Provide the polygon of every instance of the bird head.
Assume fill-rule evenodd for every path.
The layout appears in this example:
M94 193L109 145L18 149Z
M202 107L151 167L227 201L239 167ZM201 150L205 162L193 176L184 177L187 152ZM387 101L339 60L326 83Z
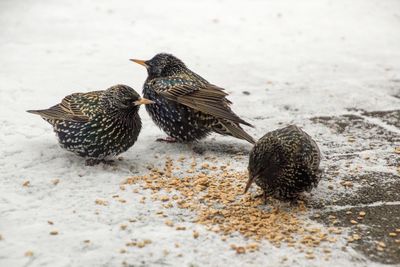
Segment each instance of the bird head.
M153 78L166 77L171 76L180 72L186 68L185 64L181 60L170 54L161 53L156 55L150 60L146 60L130 59L132 61L146 67L149 77Z
M138 111L140 104L151 104L155 102L145 98L141 98L139 94L135 90L128 86L124 85L116 85L107 89L103 99L106 99L107 103L106 104L108 108L120 110L133 110Z

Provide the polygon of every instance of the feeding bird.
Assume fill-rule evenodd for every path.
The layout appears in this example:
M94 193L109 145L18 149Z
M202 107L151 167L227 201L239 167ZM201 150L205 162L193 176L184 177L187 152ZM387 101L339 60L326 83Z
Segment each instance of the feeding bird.
M205 137L213 131L222 135L228 135L254 143L254 139L244 131L240 124L251 126L251 124L238 117L230 108L231 103L226 97L228 94L221 88L210 83L199 75L190 70L181 60L170 54L161 53L156 55L151 59L146 61L135 59L130 60L147 68L148 76L143 87L143 96L155 102L153 105L146 106L147 111L154 122L158 126L169 136L165 139L157 139L160 141L177 142L189 142L196 141Z
M115 156L129 149L136 142L142 126L140 117L138 113L140 104L149 104L153 103L152 101L141 97L135 90L125 85L115 85L105 90L82 93L76 93L66 96L61 103L44 110L28 110L27 112L39 115L45 120L52 125L61 147L78 155L86 158L86 165L94 165L103 161L110 156Z
M245 190L245 194L254 181L262 189L265 200L269 195L280 199L294 199L301 193L305 191L309 191L314 187L316 187L320 179L320 175L319 166L321 157L319 148L316 143L308 134L294 124L286 127L272 131L266 134L255 144L250 153L248 169L249 173L249 178Z

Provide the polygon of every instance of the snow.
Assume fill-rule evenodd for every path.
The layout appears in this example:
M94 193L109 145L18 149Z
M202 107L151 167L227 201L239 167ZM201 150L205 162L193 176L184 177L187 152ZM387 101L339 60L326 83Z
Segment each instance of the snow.
M161 204L147 200L145 205L139 204L140 195L120 190L120 184L127 177L146 173L148 164L162 164L164 155L176 156L191 153L186 146L156 143L155 139L164 135L151 121L143 108L140 112L144 126L137 142L114 166L101 165L87 168L83 160L60 149L49 124L24 110L50 107L72 92L104 89L118 83L126 84L140 91L146 75L145 70L129 61L129 58L148 59L159 52L169 52L179 57L191 68L211 82L227 89L235 112L257 127L249 132L258 138L283 124L297 123L311 135L341 143L341 138L307 120L314 116L343 114L351 108L370 110L390 110L400 107L400 99L393 97L396 80L400 80L400 3L395 0L381 1L377 0L241 1L185 1L181 0L159 1L87 1L51 1L47 0L25 1L3 0L0 4L0 123L0 235L0 266L121 266L123 260L133 266L161 265L180 266L312 266L379 266L352 249L345 252L340 249L344 241L340 240L334 246L331 260L306 260L303 254L286 247L277 248L265 241L259 252L237 255L219 236L184 218L191 215L177 209L170 210L169 218L201 233L198 240L193 239L191 231L177 231L165 225L163 219L156 215ZM231 138L214 135L199 143L209 150L207 154L230 158L217 151L219 147L234 145L239 151L251 149L249 144ZM150 239L153 243L143 248L119 252L132 239ZM322 181L320 191L313 196L324 198L327 189ZM95 205L95 199L108 200L109 206ZM228 241L234 243L245 242L238 234ZM127 200L125 205L113 200L113 194ZM246 168L246 161L237 163L238 170ZM60 233L54 237L48 233L56 229ZM26 251L33 251L33 257L23 256ZM120 228L121 223L129 225L124 232ZM128 222L132 217L138 220L133 224ZM395 127L382 124L389 131ZM244 95L241 91L249 91L251 95ZM54 179L59 179L59 184L53 185ZM21 186L29 180L30 186Z

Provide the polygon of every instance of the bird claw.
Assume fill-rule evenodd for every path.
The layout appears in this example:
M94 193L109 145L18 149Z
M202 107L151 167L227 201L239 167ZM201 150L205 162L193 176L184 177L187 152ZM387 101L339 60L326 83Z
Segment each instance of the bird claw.
M177 141L175 138L168 136L165 138L160 138L156 139L157 142L161 142L172 143L176 143Z

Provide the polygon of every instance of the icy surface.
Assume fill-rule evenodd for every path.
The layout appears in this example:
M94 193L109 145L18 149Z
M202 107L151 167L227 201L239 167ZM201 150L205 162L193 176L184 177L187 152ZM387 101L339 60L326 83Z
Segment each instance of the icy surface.
M351 110L394 110L400 107L399 91L400 83L400 2L396 0L382 0L238 1L104 1L25 1L3 0L0 4L0 224L0 266L121 266L124 261L134 266L261 266L375 266L364 255L348 247L347 251L341 251L344 241L340 240L334 245L331 260L326 262L319 257L310 261L295 250L283 247L277 248L265 241L259 252L238 255L218 236L193 223L185 222L188 228L200 231L200 239L193 239L191 231L178 231L165 225L164 220L155 214L161 204L150 201L139 205L140 195L120 190L120 183L129 176L146 173L148 164L160 163L153 155L177 155L191 153L186 146L156 143L154 139L165 136L151 121L143 108L140 112L144 126L137 142L115 166L86 167L83 160L60 149L49 124L24 110L50 107L68 94L106 88L117 83L127 84L140 91L146 75L145 70L127 60L133 58L147 59L159 52L170 52L181 58L188 66L211 82L227 89L235 112L256 126L250 133L257 137L284 124L297 123L318 141L341 143L346 139L319 124L312 123L309 119L318 116L338 116ZM379 158L389 153L394 144L386 144L377 151L356 151L378 158L374 164L366 164L365 169L397 174L395 168L386 166ZM207 148L231 144L248 151L251 145L231 138L213 135L198 144ZM150 239L153 243L143 248L119 252L132 239ZM333 194L323 182L312 197L322 199ZM381 127L398 134L400 129L378 120ZM183 211L171 210L171 220L180 221ZM124 204L113 201L112 196L117 194L128 201ZM335 154L346 153L346 145L335 148ZM108 200L109 206L96 205L95 199ZM233 236L230 242L243 243L243 236ZM210 155L230 158L217 151L205 151ZM237 163L238 170L246 169L246 160ZM329 158L323 165L342 164ZM128 228L122 232L120 224L128 224ZM34 252L32 257L23 256L28 251ZM127 221L132 218L138 219L134 225ZM320 149L329 154L329 146ZM50 231L58 231L58 235L50 235ZM357 158L355 164L365 164ZM28 180L30 186L22 186Z

